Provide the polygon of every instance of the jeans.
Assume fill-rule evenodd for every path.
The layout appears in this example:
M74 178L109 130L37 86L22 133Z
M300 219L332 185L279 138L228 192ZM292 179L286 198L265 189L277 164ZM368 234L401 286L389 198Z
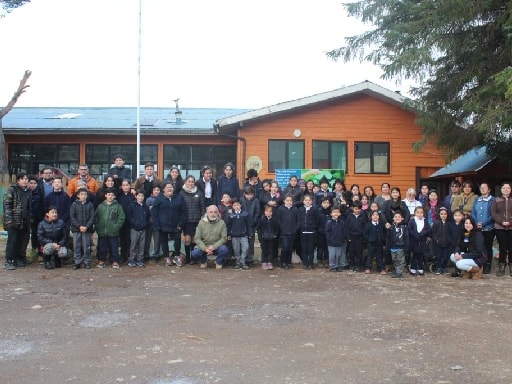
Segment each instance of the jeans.
M81 264L82 262L87 265L91 265L91 242L92 234L88 232L73 232L73 242L74 264Z
M295 240L295 236L291 234L284 234L280 236L281 244L281 265L291 265L292 261L292 259L293 245ZM275 243L275 240L273 240L274 242ZM274 245L275 248L275 244Z
M478 269L478 266L474 260L472 259L465 259L455 260L455 256L453 253L450 257L451 261L455 264L458 269L465 271L469 271L472 267L477 267Z
M449 251L447 247L435 247L436 255L436 266L437 270L441 270L442 271L446 270L449 257Z
M405 259L406 261L405 253L403 249L398 249L390 251L393 263L395 268L395 272L396 274L400 274L402 273L405 266Z
M329 262L329 267L330 269L334 269L343 266L341 265L342 247L340 247L328 246Z
M301 239L302 259L304 266L309 267L313 266L314 251L315 243L315 233L300 233Z
M119 263L120 260L118 246L119 248L119 241L118 237L99 236L98 239L97 256L99 261L106 262L106 257L107 251L110 251L110 261Z
M228 249L226 245L222 245L212 253L216 256L216 264L223 265L228 259ZM208 259L206 252L202 251L200 248L196 247L191 254L191 258L198 261L202 264L206 263Z
M247 254L249 246L249 242L248 237L232 237L232 244L234 255L236 259L236 264L239 265L244 265L246 264Z
M144 252L145 238L146 232L145 234L145 229L141 230L136 230L132 228L130 231L130 247L129 262L144 262Z

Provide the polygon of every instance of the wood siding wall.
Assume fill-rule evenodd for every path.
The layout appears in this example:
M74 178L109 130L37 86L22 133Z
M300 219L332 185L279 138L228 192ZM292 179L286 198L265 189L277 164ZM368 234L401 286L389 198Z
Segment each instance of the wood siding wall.
M268 170L268 139L305 140L305 168L312 168L312 140L346 141L348 154L347 169L345 182L348 187L355 182L361 186L371 185L379 194L381 182L388 182L393 186L399 186L404 194L407 187L417 187L418 178L417 169L425 167L433 172L446 165L442 153L432 145L428 145L419 153L413 152L412 145L421 138L421 129L414 122L414 114L398 107L367 95L360 95L330 104L324 104L264 120L244 123L238 134L247 139L246 159L237 158L239 164L251 156L258 156L262 159L263 167L260 173L260 178L274 178L275 174ZM378 142L390 142L390 174L354 174L354 143L359 141ZM300 139L293 136L294 129L300 129L302 133ZM239 179L243 179L246 175L238 174Z

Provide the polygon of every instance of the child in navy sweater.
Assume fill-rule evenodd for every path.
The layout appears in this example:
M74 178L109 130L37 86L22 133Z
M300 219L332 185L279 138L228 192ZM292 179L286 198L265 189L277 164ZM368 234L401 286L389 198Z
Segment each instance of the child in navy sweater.
M272 270L273 266L271 261L273 257L273 248L279 232L279 224L273 216L273 208L267 204L264 208L264 215L258 220L257 227L257 231L261 247L261 254L262 270Z
M341 218L341 212L340 207L334 206L331 211L331 218L325 225L325 234L329 252L329 270L332 272L342 272L343 268L347 265L346 252L346 229L345 224Z
M431 235L431 228L428 222L424 217L424 211L423 207L416 207L414 211L414 218L409 221L408 228L408 232L411 250L413 254L411 260L410 274L414 276L424 276L424 257L427 247L427 242Z
M380 215L378 211L373 211L371 214L371 221L365 224L364 239L367 243L368 253L365 264L365 274L370 274L371 272L373 261L375 258L377 265L377 270L382 275L387 275L384 265L383 252L383 248L385 244L386 234L386 228L380 219Z
M238 198L232 198L232 208L231 212L227 214L226 220L226 224L228 240L232 240L233 252L236 259L236 269L250 269L246 262L248 248L249 246L248 238L252 236L252 224L248 213L242 210L242 205Z
M394 266L394 271L391 275L392 278L403 278L403 272L406 262L406 257L405 253L408 248L408 239L407 226L404 222L403 214L398 210L393 217L393 222L388 229L386 241L386 249L390 251L391 256Z
M328 267L329 259L328 247L325 232L325 226L327 222L331 217L331 203L328 197L322 197L320 200L320 205L318 208L319 229L317 235L317 239L316 243L317 249L317 260L318 266Z
M363 238L365 225L368 221L367 215L363 214L361 208L362 205L360 201L354 201L352 208L352 213L348 214L346 222L348 235L349 247L350 264L354 272L360 272L362 268Z
M301 239L302 256L303 268L309 270L313 269L313 264L315 240L315 236L318 231L319 221L317 212L312 205L313 203L311 196L305 195L303 199L303 206L299 208L298 217L298 232L300 233Z
M281 267L284 269L290 269L291 267L293 246L296 238L298 217L298 209L293 204L293 198L290 194L284 197L284 204L278 207L276 211L276 217L279 228L279 234L281 242ZM273 247L277 247L276 243ZM277 238L274 242L277 243Z

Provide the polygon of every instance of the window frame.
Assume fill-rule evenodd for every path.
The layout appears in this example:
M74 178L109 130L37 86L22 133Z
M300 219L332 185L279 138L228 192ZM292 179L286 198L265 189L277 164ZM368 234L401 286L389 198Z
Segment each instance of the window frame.
M267 143L267 150L268 158L267 169L268 173L275 173L275 169L290 169L290 163L289 152L291 143L302 143L302 167L293 167L293 169L305 169L305 140L299 140L277 139L269 139ZM285 144L285 163L286 163L284 168L276 168L272 169L270 168L271 160L270 156L271 150L271 143L276 143L281 142Z
M329 163L329 167L323 169L342 169L346 175L348 172L348 141L340 141L318 140L312 140L312 168L314 169L319 168L315 166L315 152L314 148L316 143L327 143L328 147L328 153L327 160ZM345 144L345 151L344 158L345 168L333 167L332 153L333 149L333 144Z
M390 142L382 141L354 141L354 174L366 175L371 174L390 174L390 167L391 147ZM367 144L371 145L370 150L370 168L369 172L358 172L356 167L357 153L357 146L362 144ZM386 172L375 172L375 153L374 146L377 145L387 145L387 160L386 164L387 170Z

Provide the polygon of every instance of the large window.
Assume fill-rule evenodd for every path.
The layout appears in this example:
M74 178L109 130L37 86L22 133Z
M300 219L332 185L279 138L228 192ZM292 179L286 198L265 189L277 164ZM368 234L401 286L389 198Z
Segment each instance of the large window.
M10 144L8 154L8 166L10 174L15 174L21 172L26 172L30 174L38 174L43 167L48 166L61 169L66 174L72 176L76 174L80 156L79 151L79 144Z
M157 154L158 148L156 144L152 145L140 145L140 163L139 172L136 172L135 165L137 155L136 152L136 145L112 145L86 144L86 162L89 166L91 176L101 182L108 173L113 164L113 157L117 154L122 154L125 159L125 166L126 166L132 169L132 177L134 181L143 171L143 165L147 162L153 162L156 169L157 159Z
M318 141L314 140L312 148L313 148L312 154L313 158L312 165L312 169L340 169L347 172L347 142L340 142Z
M389 173L390 162L389 161L389 143L375 142L355 142L355 173Z
M193 175L198 178L202 167L208 165L213 169L215 179L221 174L225 163L230 162L236 165L236 146L232 145L223 146L207 145L164 145L164 171L163 176L166 177L171 167L176 166L180 168L183 177L189 174Z
M304 141L273 140L269 140L269 147L268 151L269 157L268 172L275 172L275 169L303 169L305 165L304 157Z

